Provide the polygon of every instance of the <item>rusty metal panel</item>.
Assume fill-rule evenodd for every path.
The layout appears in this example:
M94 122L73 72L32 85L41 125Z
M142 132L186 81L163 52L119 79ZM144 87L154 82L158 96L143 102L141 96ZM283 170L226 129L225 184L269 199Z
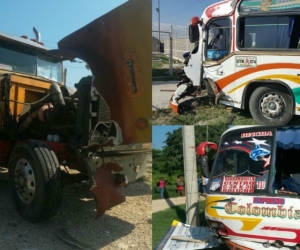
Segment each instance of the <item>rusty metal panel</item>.
M117 180L119 179L110 172L113 170L120 173L121 167L114 163L108 163L103 165L96 171L95 175L96 185L92 186L91 191L93 193L96 200L97 213L96 218L100 217L104 214L106 210L123 202L126 200L124 188L122 184Z
M111 110L111 119L116 121L120 126L122 131L124 144L151 142L151 125L148 123L151 116L152 91L151 72L151 0L129 0L129 1L97 19L61 40L58 44L59 49L72 51L82 59L88 63L95 77L94 85L104 98ZM136 124L145 124L145 119L147 122L147 127L143 129L137 129Z

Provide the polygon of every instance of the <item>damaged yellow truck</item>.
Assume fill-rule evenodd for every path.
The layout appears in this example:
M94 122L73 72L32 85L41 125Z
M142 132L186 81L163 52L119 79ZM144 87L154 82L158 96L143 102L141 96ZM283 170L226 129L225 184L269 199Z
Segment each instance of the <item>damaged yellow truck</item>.
M38 37L31 39L0 33L0 166L8 168L10 189L17 212L25 219L32 222L43 220L55 215L60 207L63 191L61 176L61 166L65 165L72 169L76 169L89 177L89 184L96 201L98 217L104 214L107 209L125 201L124 185L142 176L146 168L147 160L151 152L151 127L148 122L151 112L151 64L150 34L151 26L150 5L137 0L131 0L122 5L59 41L57 50L49 50L40 42ZM63 60L83 59L90 67L92 74L78 79L74 89L66 86L66 72L63 67Z

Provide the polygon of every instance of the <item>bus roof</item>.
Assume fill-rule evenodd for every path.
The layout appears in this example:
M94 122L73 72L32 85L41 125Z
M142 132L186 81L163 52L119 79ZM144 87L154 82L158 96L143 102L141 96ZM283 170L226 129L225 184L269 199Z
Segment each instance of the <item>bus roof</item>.
M257 127L261 125L238 125L236 126L232 126L225 131L223 133L221 137L223 137L223 135L229 132L240 129L246 128Z
M239 0L223 0L225 1L221 1L207 7L204 11L201 17L203 19L203 23L205 24L212 18L220 16L227 16L231 15L234 11L236 5Z
M221 137L222 137L229 132L242 129L252 128L256 128L261 127L263 129L274 129L278 130L291 129L299 129L300 127L300 126L296 125L297 126L283 126L285 127L279 126L275 126L259 125L240 125L236 126L233 126L228 129L225 131L223 133Z

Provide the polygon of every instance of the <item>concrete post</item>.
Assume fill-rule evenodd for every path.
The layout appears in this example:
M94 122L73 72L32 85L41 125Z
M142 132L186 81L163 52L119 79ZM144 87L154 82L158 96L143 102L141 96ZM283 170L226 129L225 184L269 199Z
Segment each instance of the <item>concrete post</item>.
M173 74L173 37L172 30L172 26L171 24L170 33L170 47L169 62L169 75L172 76Z
M158 5L157 9L158 13L158 52L161 52L160 47L161 42L160 35L160 1L158 0Z
M200 226L199 206L198 202L199 202L198 192L197 177L196 152L195 154L195 137L194 126L186 126L186 125L182 127L183 147L184 162L185 184L185 191L187 203L186 208L187 224L194 226Z

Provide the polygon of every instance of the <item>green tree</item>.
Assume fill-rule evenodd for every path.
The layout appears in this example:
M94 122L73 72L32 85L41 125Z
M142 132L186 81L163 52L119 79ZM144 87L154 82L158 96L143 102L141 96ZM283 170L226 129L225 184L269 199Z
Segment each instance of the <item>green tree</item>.
M208 141L211 142L218 144L221 136L228 127L225 125L215 125L213 126L195 126L195 141L196 147L202 142ZM208 146L207 151L208 161L208 165L211 169L215 157L216 151L211 149ZM199 173L201 176L202 172L201 166L198 160L197 160Z
M173 131L167 133L167 138L165 142L166 145L161 150L153 149L153 193L156 189L155 187L160 177L164 177L167 181L168 179L168 184L167 188L172 188L174 189L178 174L179 175L184 175L184 161L183 152L182 131L182 127ZM197 146L202 142L209 140L208 141L218 144L220 138L222 134L228 127L225 125L216 125L214 126L195 126L195 154ZM209 166L212 166L216 151L212 150L208 150L208 160ZM198 171L201 175L201 167L198 162Z

